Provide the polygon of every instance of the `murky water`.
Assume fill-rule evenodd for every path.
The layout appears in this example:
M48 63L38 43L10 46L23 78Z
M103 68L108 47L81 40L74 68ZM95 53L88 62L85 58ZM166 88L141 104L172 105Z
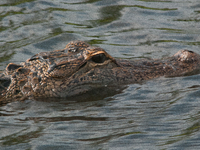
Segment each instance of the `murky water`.
M171 78L160 78L137 84L133 84L122 90L117 93L102 97L79 97L75 100L71 99L58 99L41 101L29 100L22 102L14 102L0 107L0 149L10 150L25 149L49 150L74 149L143 149L200 149L200 75L193 76ZM124 0L8 0L0 0L0 70L3 70L9 62L20 63L38 52L47 51L64 48L67 43L72 40L83 40L88 42L93 45L99 46L105 49L114 57L132 59L137 59L146 57L151 58L161 58L173 55L180 49L189 49L199 53L200 43L200 2L197 0Z

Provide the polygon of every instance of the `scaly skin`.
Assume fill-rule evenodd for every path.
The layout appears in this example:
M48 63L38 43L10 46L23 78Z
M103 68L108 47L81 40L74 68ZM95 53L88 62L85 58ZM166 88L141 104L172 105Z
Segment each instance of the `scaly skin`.
M10 63L5 70L0 76L0 87L1 97L0 102L5 103L14 100L27 98L56 97L69 97L87 92L97 88L108 86L116 86L134 83L162 76L179 76L198 73L200 66L200 55L188 50L181 50L171 57L161 60L149 60L131 61L112 58L105 50L99 48L90 46L90 45L82 41L75 41L69 43L64 49L47 52L43 52L35 55L19 65Z

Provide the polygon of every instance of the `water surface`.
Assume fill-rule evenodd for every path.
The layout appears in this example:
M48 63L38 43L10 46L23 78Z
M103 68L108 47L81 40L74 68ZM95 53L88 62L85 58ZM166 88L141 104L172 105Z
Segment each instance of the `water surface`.
M13 102L0 107L0 149L6 150L29 149L45 150L56 149L125 149L123 150L131 149L200 149L200 102L200 80L199 82L200 75L194 75L185 77L165 78L163 77L138 84L133 84L128 86L122 90L105 96L91 96L68 99L63 99L43 100L39 101L33 100L26 100L23 102ZM0 0L0 70L4 69L8 63L12 62L17 63L24 61L33 55L40 52L64 48L67 43L72 40L83 40L95 46L99 46L103 48L114 57L128 59L153 58L164 58L172 55L181 49L189 49L199 53L200 43L200 3L196 0L125 0L26 0Z

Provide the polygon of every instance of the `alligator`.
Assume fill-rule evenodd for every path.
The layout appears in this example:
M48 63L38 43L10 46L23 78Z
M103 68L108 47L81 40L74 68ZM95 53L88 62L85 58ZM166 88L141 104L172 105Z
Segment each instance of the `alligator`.
M0 102L3 103L9 102L13 100L33 98L67 97L79 95L98 88L113 87L135 83L163 76L168 77L190 75L199 73L200 67L200 55L192 51L186 50L180 50L173 56L163 59L149 59L135 60L117 59L108 54L104 49L97 47L90 46L88 43L81 41L73 41L68 43L64 49L38 53L20 64L9 63L6 68L0 75Z

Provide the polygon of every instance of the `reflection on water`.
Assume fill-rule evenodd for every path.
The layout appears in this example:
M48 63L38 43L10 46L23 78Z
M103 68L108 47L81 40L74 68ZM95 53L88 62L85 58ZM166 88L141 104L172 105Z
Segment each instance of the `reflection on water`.
M91 25L91 29L92 28L108 24L116 20L120 20L118 19L122 16L121 11L124 7L125 6L116 5L112 5L114 6L107 6L100 8L98 12L100 13L98 14L100 14L98 19L97 20L93 20L89 21Z
M124 89L113 91L98 91L89 95L85 95L68 99L57 99L27 100L23 102L14 102L0 107L0 149L37 149L41 150L50 149L190 149L200 149L199 139L200 135L200 109L199 99L200 101L199 75L171 78L161 78L149 81L143 83L130 85ZM67 43L72 40L83 40L88 42L93 45L100 46L105 49L114 57L133 59L144 58L159 58L171 56L180 49L190 49L199 53L200 38L199 37L200 32L199 15L200 11L198 1L190 1L176 0L166 1L158 0L154 1L146 0L129 0L125 1L119 0L110 1L90 0L70 0L66 1L62 0L55 1L37 0L20 0L16 1L8 0L0 2L0 70L3 70L9 62L20 63L38 52L47 51L64 48Z

